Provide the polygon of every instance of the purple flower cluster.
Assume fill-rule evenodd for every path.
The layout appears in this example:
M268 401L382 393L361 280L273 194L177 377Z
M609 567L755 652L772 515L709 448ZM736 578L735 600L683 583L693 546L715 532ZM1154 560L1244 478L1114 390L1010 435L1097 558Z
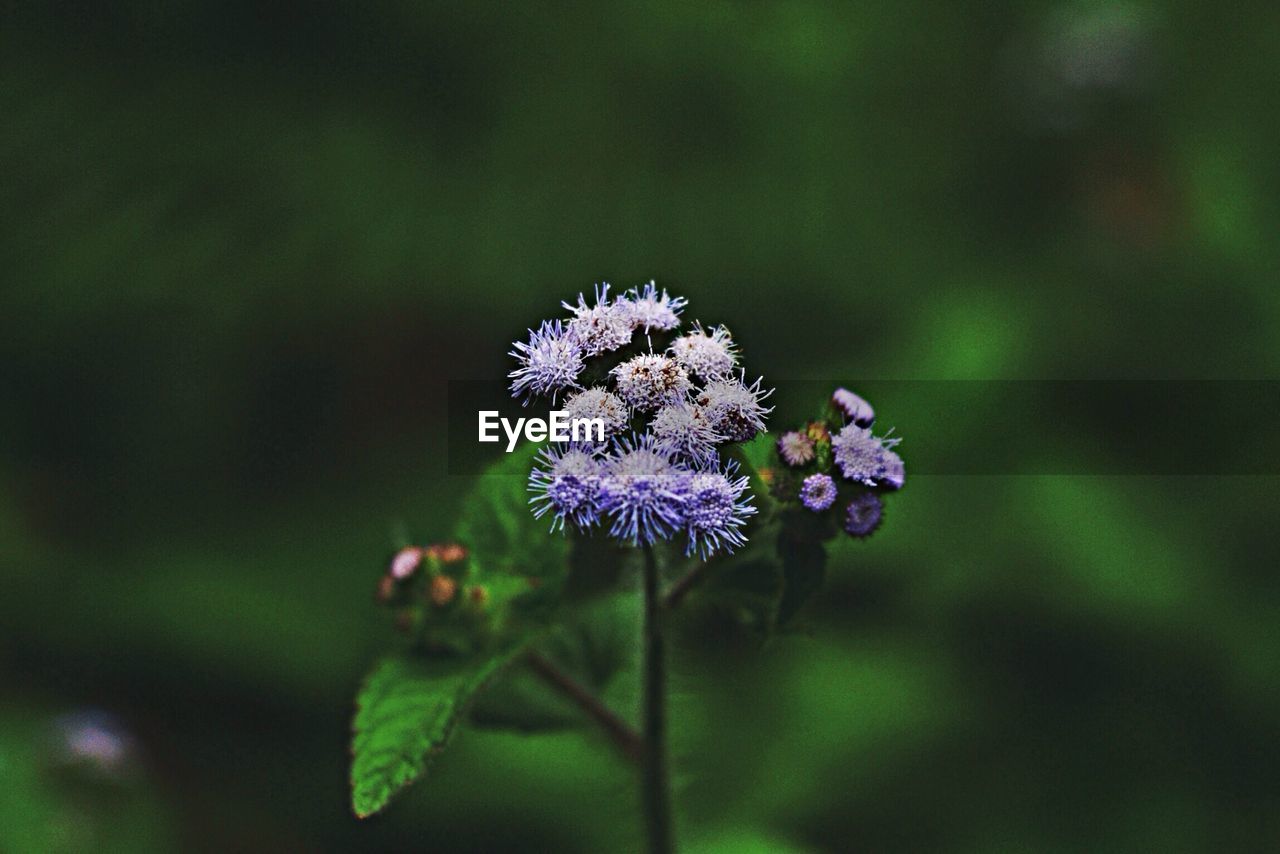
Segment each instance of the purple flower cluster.
M530 328L528 342L516 342L510 354L517 360L517 368L509 374L512 395L526 404L535 397L548 396L554 401L559 392L580 387L577 380L585 365L585 360L627 346L636 331L671 330L680 324L679 314L686 304L684 298L672 297L664 290L659 293L654 282L641 289L633 289L615 300L608 299L608 283L596 286L594 304L590 304L585 295L580 293L576 304L562 303L572 315L566 320L545 321L536 331Z
M742 530L748 518L757 512L747 492L748 478L739 474L733 461L719 468L690 468L678 462L660 446L652 433L617 439L609 453L599 456L577 449L544 448L529 479L536 518L551 512L553 530L570 525L582 529L605 524L611 536L633 545L646 545L683 534L688 537L687 553L699 553L704 559L718 551L731 551L746 541Z
M831 396L832 412L836 424L829 428L826 420L813 421L799 429L783 433L775 447L782 465L777 472L772 472L773 490L783 500L798 500L802 507L815 514L825 513L840 501L845 502L840 522L846 532L857 538L867 537L879 526L883 513L882 491L900 489L905 483L905 465L895 449L901 440L887 433L877 436L871 431L875 420L874 410L866 400L847 389L839 388ZM845 423L833 434L840 421Z
M683 336L661 338L670 345L655 351L654 338L678 329L687 301L649 283L610 300L608 284L596 287L593 301L580 294L576 302L563 302L569 318L545 322L510 352L518 364L509 375L512 396L525 402L567 394L564 407L569 418L598 418L604 423L606 441L543 449L530 476L531 503L538 518L551 514L552 529L606 527L612 537L638 546L685 535L689 552L705 558L743 545L746 520L757 511L750 501L748 482L732 462L722 465L719 450L724 443L749 441L765 429L767 389L762 378L749 385L738 363L739 353L725 326L705 328L699 323ZM607 366L602 385L584 387L581 379L590 362L631 345L638 332L644 350Z

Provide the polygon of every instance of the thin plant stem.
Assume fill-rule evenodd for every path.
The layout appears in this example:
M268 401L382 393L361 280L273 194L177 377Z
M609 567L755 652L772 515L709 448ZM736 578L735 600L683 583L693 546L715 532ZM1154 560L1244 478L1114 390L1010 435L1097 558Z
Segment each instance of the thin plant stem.
M644 756L643 740L635 730L588 689L539 653L530 651L523 656L531 670L553 688L573 702L602 728L622 754L630 761L640 762Z
M642 763L642 807L650 854L669 854L674 851L671 799L667 758L666 681L666 664L662 620L663 616L656 556L651 545L646 544L642 549L644 558L643 579L642 678L642 728L644 749Z
M662 604L665 609L670 610L678 606L684 598L701 580L708 564L703 561L699 561L688 572L671 584L663 595Z

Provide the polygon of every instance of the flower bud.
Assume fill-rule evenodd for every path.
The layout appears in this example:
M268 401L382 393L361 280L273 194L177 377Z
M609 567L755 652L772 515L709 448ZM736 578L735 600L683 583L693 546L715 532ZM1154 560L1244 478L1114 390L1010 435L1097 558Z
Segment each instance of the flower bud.
M385 575L379 578L375 596L377 601L383 604L389 603L396 593L396 579L390 575Z
M408 546L395 553L390 562L388 572L391 578L398 580L402 580L409 577L417 570L423 559L423 549L417 546Z
M868 427L875 421L875 413L870 404L858 395L844 388L837 388L832 396L832 402L838 410L844 414L848 421L861 427Z
M455 597L458 585L456 580L449 576L441 574L432 577L429 589L429 597L436 606L442 607L450 603Z
M466 548L456 543L446 543L437 546L439 558L443 564L448 564L455 563L465 559L468 554Z

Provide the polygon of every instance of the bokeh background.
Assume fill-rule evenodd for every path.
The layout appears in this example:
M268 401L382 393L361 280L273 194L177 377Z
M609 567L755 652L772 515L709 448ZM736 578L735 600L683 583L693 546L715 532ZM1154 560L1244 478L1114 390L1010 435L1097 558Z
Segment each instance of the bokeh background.
M395 537L445 538L470 481L449 471L443 450L447 380L500 377L511 337L599 279L627 287L653 278L692 299L692 315L731 325L755 369L786 380L1274 379L1280 366L1280 158L1276 158L1279 16L1273 3L648 2L633 4L147 2L3 4L0 56L0 850L633 850L637 833L631 777L590 729L534 735L466 728L427 778L382 816L360 823L349 813L345 778L350 700L364 670L393 635L371 592ZM1111 475L1094 436L1079 435L1074 474L1001 471L913 475L876 537L841 548L798 630L762 645L729 633L678 650L673 718L683 839L702 850L1256 850L1280 840L1280 588L1275 476ZM905 444L959 460L990 433L973 411L934 403L924 382L872 402ZM1099 432L1170 427L1121 403L1096 415ZM1209 412L1180 428L1210 449L1233 443Z

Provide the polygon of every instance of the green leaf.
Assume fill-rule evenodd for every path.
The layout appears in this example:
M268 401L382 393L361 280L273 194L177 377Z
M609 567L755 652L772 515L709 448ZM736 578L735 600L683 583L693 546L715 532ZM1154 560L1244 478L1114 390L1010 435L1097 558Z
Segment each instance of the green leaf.
M760 432L748 442L730 448L740 453L741 457L750 468L755 471L774 465L775 437L767 432Z
M769 433L759 433L750 441L740 445L730 445L725 450L725 456L738 462L744 474L748 475L749 485L762 518L773 512L775 503L768 487L759 473L766 468L775 468L775 440Z
M384 659L375 667L357 696L357 711L353 726L351 781L353 810L361 819L380 811L400 789L417 779L424 771L431 756L446 745L462 712L476 692L510 660L512 653L488 657L428 658L397 656Z
M566 573L569 548L567 539L563 534L550 532L548 518L535 519L529 505L528 476L534 464L538 446L527 443L491 467L484 473L464 503L456 530L456 538L470 550L472 560L480 572L508 574L542 579L544 583L558 583Z

